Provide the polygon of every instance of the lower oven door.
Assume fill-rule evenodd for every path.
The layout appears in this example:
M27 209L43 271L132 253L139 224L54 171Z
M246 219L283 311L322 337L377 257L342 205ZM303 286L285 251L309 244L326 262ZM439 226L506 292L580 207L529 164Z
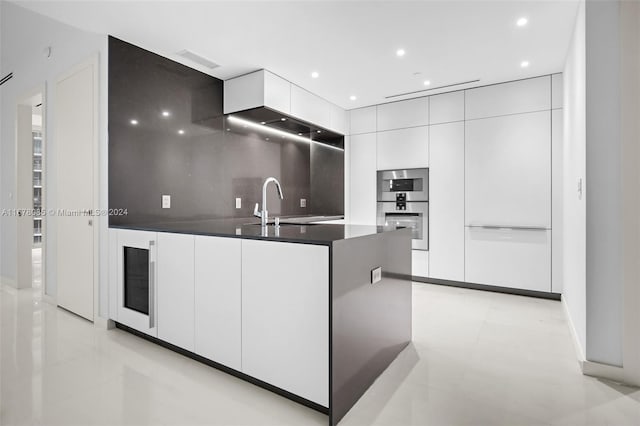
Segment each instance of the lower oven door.
M412 248L418 250L428 250L428 202L406 202L406 209L401 210L395 202L377 202L377 224L381 226L398 226L411 228L413 233Z

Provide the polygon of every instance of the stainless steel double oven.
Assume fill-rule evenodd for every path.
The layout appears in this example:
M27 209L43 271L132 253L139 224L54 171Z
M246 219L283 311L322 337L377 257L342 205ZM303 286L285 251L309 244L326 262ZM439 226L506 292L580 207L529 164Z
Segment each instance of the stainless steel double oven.
M412 249L428 250L428 202L429 198L428 189L428 168L421 169L387 170L377 172L377 224L383 226L403 226L413 229Z

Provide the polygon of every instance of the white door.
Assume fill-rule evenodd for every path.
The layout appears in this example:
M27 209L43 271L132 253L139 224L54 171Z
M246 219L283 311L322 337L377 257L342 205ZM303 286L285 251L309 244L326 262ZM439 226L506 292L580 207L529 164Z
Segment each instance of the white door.
M64 209L68 215L58 215L55 219L57 226L57 299L58 305L92 321L94 317L94 237L93 218L81 212L94 210L94 148L97 138L97 88L97 68L94 60L75 69L56 83L54 103L55 117L54 121L57 166L56 203L58 209Z

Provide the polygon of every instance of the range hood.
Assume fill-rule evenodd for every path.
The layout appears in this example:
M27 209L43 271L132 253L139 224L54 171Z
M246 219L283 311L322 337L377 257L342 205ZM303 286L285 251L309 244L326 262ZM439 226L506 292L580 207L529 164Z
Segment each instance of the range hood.
M344 136L338 133L325 128L282 113L264 106L234 113L229 115L230 119L238 119L258 130L262 125L266 131L272 129L280 132L284 132L292 136L328 145L337 148L344 149Z

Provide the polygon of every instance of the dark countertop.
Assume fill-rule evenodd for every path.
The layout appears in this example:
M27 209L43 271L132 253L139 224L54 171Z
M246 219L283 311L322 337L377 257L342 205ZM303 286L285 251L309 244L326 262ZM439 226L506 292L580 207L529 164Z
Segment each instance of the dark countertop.
M325 224L281 224L277 232L273 225L269 225L265 236L259 223L254 224L254 218L241 218L239 219L220 219L196 220L130 225L110 225L110 228L127 229L149 231L225 237L251 239L324 245L330 245L334 241L361 237L396 230L396 227L390 227L359 225Z

